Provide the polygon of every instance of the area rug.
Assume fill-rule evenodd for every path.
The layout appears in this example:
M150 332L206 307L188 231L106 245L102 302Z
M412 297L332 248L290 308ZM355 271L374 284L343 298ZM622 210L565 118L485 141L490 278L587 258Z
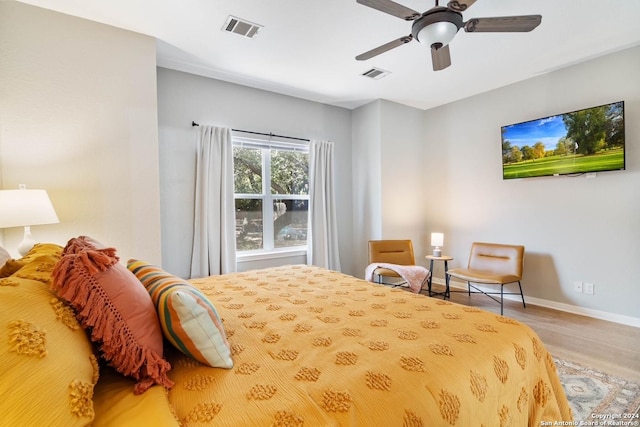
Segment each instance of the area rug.
M640 425L639 420L632 414L638 414L640 407L640 384L611 375L577 363L557 358L554 358L560 379L572 409L575 421L580 422L610 420L616 420L612 417L626 417L626 421L631 421L633 424L619 424L623 425ZM618 418L622 422L625 418Z

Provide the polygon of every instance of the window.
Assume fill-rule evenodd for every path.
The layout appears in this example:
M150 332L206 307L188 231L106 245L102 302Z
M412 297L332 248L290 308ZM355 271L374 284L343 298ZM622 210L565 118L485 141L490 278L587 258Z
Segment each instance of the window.
M309 167L309 148L307 144L261 140L233 137L234 173L234 192L236 215L236 246L238 252L272 252L294 247L306 249L309 199L308 171Z

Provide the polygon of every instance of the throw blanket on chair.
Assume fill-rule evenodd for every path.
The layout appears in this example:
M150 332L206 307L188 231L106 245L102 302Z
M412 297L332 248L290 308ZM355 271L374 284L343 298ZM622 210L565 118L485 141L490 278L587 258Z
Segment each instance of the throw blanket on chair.
M384 268L395 272L407 282L412 292L419 293L423 286L427 281L430 276L430 271L424 267L414 265L408 266L386 263L372 263L366 267L365 274L365 280L373 282L374 271L378 268Z

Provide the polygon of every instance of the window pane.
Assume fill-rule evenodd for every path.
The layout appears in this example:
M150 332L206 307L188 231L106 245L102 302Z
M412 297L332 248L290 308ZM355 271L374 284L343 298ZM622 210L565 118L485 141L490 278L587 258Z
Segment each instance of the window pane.
M262 158L260 149L239 147L237 146L233 148L234 162L234 192L241 194L262 194Z
M236 217L235 216L236 225L236 245L238 251L261 249L263 248L263 235L262 200L258 199L235 199Z
M271 149L271 194L278 194L307 195L309 190L308 181L308 175L309 153L285 150L279 150Z
M274 203L274 244L275 248L280 248L296 246L306 246L307 242L308 206L308 200L294 199L292 200L280 200Z

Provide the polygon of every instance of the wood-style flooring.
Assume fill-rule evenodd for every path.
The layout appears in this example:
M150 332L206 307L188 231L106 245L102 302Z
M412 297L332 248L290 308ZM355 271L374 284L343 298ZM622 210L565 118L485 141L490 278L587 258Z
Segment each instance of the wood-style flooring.
M612 375L636 382L640 382L640 328L574 314L534 305L528 303L525 309L520 301L504 300L504 315L525 323L536 332L552 355L588 366ZM500 305L482 294L473 294L469 295L465 292L451 292L451 301L457 303L476 307L500 314ZM433 283L433 289L440 292L444 287ZM434 296L435 299L443 296Z

